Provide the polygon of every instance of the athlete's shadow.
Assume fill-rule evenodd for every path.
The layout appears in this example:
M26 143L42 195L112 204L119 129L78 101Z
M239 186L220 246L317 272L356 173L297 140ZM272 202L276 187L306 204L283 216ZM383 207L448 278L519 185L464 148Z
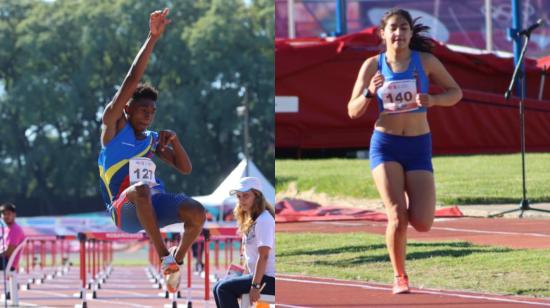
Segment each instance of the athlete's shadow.
M363 253L361 252L367 253L374 250L386 249L386 246L383 244L374 244L372 245L353 245L333 248L312 250L311 249L295 250L288 252L279 254L279 256L284 257L288 256L311 255L329 255L345 253Z
M407 254L407 260L416 260L429 259L435 257L454 257L459 258L478 253L503 253L511 251L513 249L506 248L490 247L492 248L477 247L467 242L452 242L450 243L408 243L409 251ZM368 263L389 262L390 260L385 245L371 245L371 248L366 249L364 255L357 256L350 258L341 258L337 260L319 260L313 261L315 265L342 267L349 267ZM344 252L359 252L361 251L349 249L353 247L345 247L327 250L329 252L335 253ZM413 251L417 248L426 248L426 247L434 248L421 251Z
M426 259L434 257L463 257L477 253L503 253L512 251L514 249L497 247L486 248L478 246L475 246L468 242L453 242L449 243L409 243L408 246L412 248L410 252L407 253L407 260L413 260ZM414 251L414 247L427 247L434 248L433 250L423 251Z

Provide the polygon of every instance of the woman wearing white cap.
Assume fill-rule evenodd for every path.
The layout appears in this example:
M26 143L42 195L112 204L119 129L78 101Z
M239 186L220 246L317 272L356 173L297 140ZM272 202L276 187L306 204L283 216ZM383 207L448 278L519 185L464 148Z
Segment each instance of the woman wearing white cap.
M259 179L252 177L246 177L241 179L239 183L230 193L236 196L238 201L233 213L237 220L238 230L243 237L246 265L246 273L242 276L229 278L218 282L213 290L217 308L238 308L238 299L243 294L249 293L251 304L259 299L261 293L275 295L275 213L273 208L266 200L261 191L261 185Z

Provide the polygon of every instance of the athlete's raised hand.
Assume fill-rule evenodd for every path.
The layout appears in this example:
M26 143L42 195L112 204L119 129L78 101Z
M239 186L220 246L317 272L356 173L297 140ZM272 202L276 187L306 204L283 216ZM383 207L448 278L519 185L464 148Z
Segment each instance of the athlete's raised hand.
M372 78L369 85L368 89L370 93L375 94L378 89L384 84L384 76L379 72L381 71L377 71L375 75Z
M162 130L158 132L158 142L156 147L155 154L161 159L177 169L179 171L184 174L187 174L191 172L192 168L191 162L187 154L175 132L170 130Z
M168 130L161 130L163 131L159 131L158 140L157 151L163 152L167 146L171 144L177 137L176 133L174 131Z
M159 10L155 11L152 13L150 15L149 23L151 35L154 36L160 36L164 31L167 24L171 23L171 20L168 19L167 16L169 12L169 8L165 8L165 9L161 11Z
M419 107L424 107L428 108L433 106L434 104L433 100L431 95L422 93L418 93L416 96L416 102Z

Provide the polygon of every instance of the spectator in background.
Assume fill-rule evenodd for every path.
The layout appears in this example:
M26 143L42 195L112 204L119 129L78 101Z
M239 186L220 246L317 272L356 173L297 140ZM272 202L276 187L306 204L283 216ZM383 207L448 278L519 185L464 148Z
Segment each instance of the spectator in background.
M238 308L238 298L245 294L249 294L251 303L258 301L261 293L275 296L275 211L265 198L262 192L260 181L253 177L246 177L241 179L239 183L229 194L236 195L238 201L234 211L239 232L243 239L246 266L246 270L242 276L231 276L219 281L213 288L217 308Z
M3 239L0 248L0 269L4 270L13 252L16 248L25 238L24 232L20 226L15 222L16 214L16 208L14 204L10 203L3 203L0 207L1 216L3 220L7 227L6 228L2 227L3 231ZM19 257L18 255L15 260L11 269L12 271L18 267Z

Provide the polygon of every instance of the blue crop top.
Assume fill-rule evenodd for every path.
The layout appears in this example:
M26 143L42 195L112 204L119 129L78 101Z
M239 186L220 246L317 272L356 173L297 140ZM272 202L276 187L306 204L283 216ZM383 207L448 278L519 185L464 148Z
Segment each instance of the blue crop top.
M378 89L377 94L378 109L380 113L384 111L389 111L383 107L387 102L398 103L402 101L414 99L413 95L406 90L407 86L412 86L406 84L407 79L410 83L412 79L416 85L416 89L417 93L428 93L429 87L429 80L424 71L421 61L419 52L413 50L411 54L411 60L406 71L398 73L394 73L391 68L387 63L385 53L381 53L378 58L378 69L385 78L385 85L390 81L404 81L395 83L394 88L392 93L385 91L384 86ZM425 112L427 111L426 107L419 107L409 111L410 105L409 108L403 107L407 110L387 112L391 114L396 113ZM406 89L400 92L399 88L401 84ZM385 96L386 101L383 100Z

